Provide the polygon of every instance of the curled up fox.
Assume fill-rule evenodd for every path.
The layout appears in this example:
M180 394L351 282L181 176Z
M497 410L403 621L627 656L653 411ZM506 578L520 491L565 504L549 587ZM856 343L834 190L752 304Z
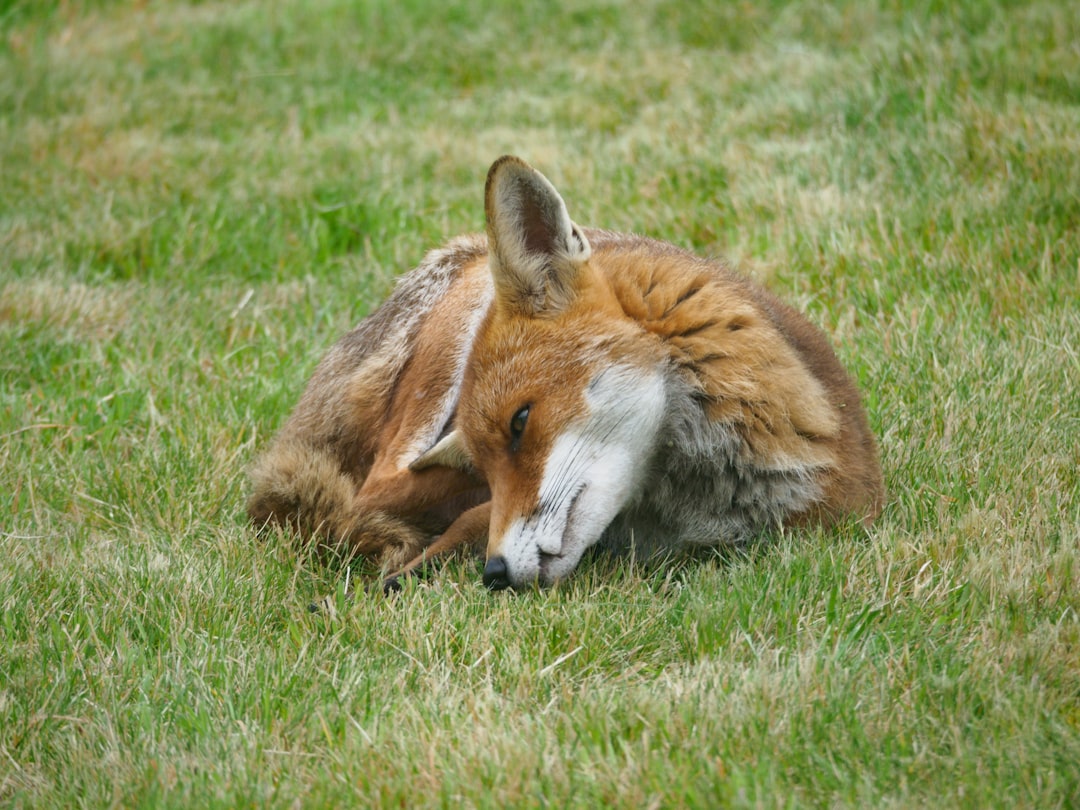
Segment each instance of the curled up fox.
M292 415L254 467L248 512L256 527L282 523L332 549L376 558L388 572L402 573L455 546L487 544L483 581L493 589L553 583L570 575L593 544L656 549L743 543L771 529L876 517L885 496L877 451L858 393L821 331L763 289L720 265L652 239L578 227L552 183L520 159L503 156L489 170L485 191L486 235L463 236L428 254L379 309L334 345L318 366Z

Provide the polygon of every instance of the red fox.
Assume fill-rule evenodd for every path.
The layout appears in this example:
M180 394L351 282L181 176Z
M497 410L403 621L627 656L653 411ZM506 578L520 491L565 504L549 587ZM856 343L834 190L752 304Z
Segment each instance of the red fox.
M341 339L318 365L296 409L253 469L249 515L255 526L283 523L331 548L375 558L389 571L410 571L424 560L460 545L487 542L483 582L492 589L551 584L572 574L587 549L597 543L652 549L743 543L772 528L877 517L885 496L876 447L858 392L820 330L766 291L722 266L663 242L575 225L553 184L522 160L507 155L490 167L485 189L486 236L464 236L427 255L378 310Z

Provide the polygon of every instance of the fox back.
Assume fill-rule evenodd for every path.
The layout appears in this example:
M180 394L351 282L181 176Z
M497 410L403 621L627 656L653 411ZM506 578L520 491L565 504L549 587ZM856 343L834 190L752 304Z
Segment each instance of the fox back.
M544 177L519 159L506 156L492 165L485 190L486 238L461 239L408 275L382 310L343 339L322 363L281 436L257 467L250 512L254 521L283 520L364 553L382 553L392 566L423 551L435 533L462 542L488 538L484 580L491 588L553 582L569 575L593 544L655 548L743 543L773 528L876 517L882 507L883 487L876 447L857 391L821 331L766 291L721 265L652 239L581 228L573 223L559 194Z

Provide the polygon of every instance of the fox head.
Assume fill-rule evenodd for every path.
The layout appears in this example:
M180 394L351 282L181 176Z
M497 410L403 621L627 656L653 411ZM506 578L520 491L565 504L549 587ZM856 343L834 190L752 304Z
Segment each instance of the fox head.
M517 158L503 157L491 167L484 192L490 268L495 288L494 302L477 335L462 386L455 430L427 455L468 461L486 477L493 498L484 581L491 588L551 583L572 573L587 548L596 543L612 520L636 497L647 469L666 406L661 353L656 341L624 314L606 278L590 265L591 247L583 232L571 221L562 197L545 177Z

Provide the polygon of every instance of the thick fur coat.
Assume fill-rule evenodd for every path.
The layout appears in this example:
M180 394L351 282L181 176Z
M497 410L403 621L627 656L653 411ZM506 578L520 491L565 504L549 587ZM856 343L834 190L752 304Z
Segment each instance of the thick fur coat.
M720 264L643 237L580 228L571 221L560 195L543 176L517 158L504 157L491 166L485 191L486 236L462 237L429 254L399 285L382 307L336 344L316 369L295 411L253 469L249 515L258 527L276 521L348 553L375 556L390 570L409 570L426 557L487 537L486 583L493 588L555 581L572 573L586 548L597 543L655 548L746 542L772 528L876 517L885 497L876 448L859 395L821 331L768 292Z

